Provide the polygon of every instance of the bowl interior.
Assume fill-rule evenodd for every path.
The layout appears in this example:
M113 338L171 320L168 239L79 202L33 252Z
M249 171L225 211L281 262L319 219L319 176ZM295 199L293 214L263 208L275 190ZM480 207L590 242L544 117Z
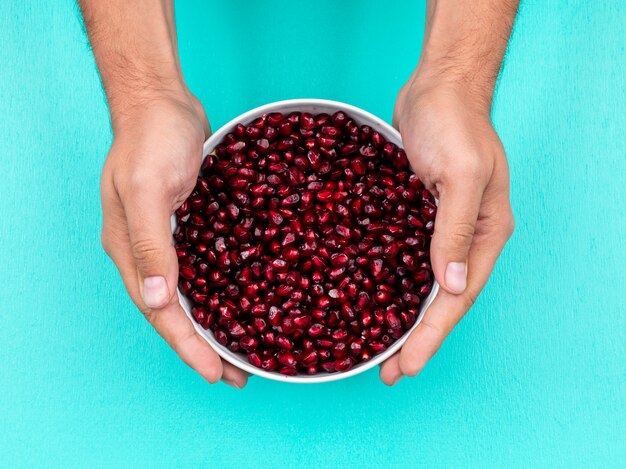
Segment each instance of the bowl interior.
M216 351L223 359L238 367L252 374L279 381L297 383L318 383L343 379L363 372L379 364L399 350L412 330L420 323L426 310L436 296L439 286L435 281L431 292L420 305L420 311L416 321L412 328L390 346L387 350L368 361L356 365L346 372L329 373L322 371L314 375L304 375L288 376L275 372L268 372L250 364L244 355L232 352L217 342L212 332L201 327L191 316L191 302L178 290L179 301L182 307L197 331ZM329 100L309 99L296 99L271 103L251 110L233 119L218 130L205 142L203 150L203 158L210 154L213 150L232 129L237 123L248 124L261 115L272 112L280 112L287 114L294 111L331 114L339 110L346 112L360 125L367 124L380 133L389 141L401 147L402 143L400 135L396 130L384 121L362 109L343 103ZM175 216L171 217L172 232L177 226Z

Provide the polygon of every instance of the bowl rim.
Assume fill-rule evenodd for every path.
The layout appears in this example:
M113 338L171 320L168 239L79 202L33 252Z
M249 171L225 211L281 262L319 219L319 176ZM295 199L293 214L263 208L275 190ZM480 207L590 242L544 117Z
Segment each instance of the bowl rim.
M251 374L280 382L304 384L311 384L335 381L348 378L364 372L383 362L399 350L413 331L420 323L426 311L432 303L439 290L438 282L433 278L433 286L428 296L421 302L419 314L414 325L385 351L369 360L358 364L349 370L342 372L327 373L323 372L313 375L303 375L289 376L274 372L269 372L254 366L245 359L244 355L233 352L217 342L211 330L206 330L194 320L188 305L189 301L181 292L177 285L177 293L181 307L200 336L207 341L220 357L238 368ZM333 100L309 98L299 98L272 102L252 109L232 119L218 129L204 142L202 162L232 128L239 123L247 123L263 114L282 111L293 112L300 106L315 107L326 109L343 110L360 123L376 127L381 130L384 137L402 147L402 140L399 132L386 122L365 110L349 104ZM172 233L177 226L175 214L171 218Z

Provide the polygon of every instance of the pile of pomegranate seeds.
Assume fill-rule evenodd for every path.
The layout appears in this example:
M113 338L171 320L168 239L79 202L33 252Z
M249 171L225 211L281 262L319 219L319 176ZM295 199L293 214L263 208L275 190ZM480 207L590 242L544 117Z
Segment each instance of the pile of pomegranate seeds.
M232 351L243 353L254 366L288 375L344 371L383 352L415 323L421 301L431 292L433 277L428 254L436 211L434 199L409 168L405 152L368 126L358 124L341 110L335 114L269 113L247 125L238 124L205 160L195 190L176 212L178 226L174 235L180 268L180 290L193 303L192 314L197 322L213 332L217 341Z

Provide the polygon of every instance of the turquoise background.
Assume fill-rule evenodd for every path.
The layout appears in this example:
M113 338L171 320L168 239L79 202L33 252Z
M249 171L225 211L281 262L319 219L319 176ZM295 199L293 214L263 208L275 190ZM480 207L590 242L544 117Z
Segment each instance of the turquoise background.
M433 466L454 467L624 467L626 463L626 244L626 144L625 1L525 1L520 12L496 96L493 119L509 155L517 229L477 304L419 377L385 388L375 370L346 381L303 388L254 378L242 393L222 384L209 386L181 362L134 309L113 266L100 247L99 173L111 139L106 105L77 9L72 1L0 1L0 467L390 467ZM424 1L229 2L180 0L177 9L181 56L188 83L205 105L215 129L249 108L274 100L299 97L330 98L352 103L390 120L396 92L418 60L424 24Z

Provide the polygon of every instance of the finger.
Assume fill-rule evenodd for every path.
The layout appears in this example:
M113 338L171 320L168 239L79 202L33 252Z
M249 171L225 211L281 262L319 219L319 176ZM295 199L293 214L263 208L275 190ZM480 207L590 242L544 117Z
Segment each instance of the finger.
M103 207L106 211L105 220L105 228L103 232L103 244L121 274L125 286L131 298L144 313L147 319L157 331L184 361L210 383L218 382L222 375L222 364L220 358L210 345L197 334L191 322L178 303L176 295L163 309L153 310L145 307L140 292L139 281L127 231L114 210L103 196ZM231 371L232 379L238 383L246 384L236 373ZM110 231L112 223L115 227L115 235Z
M468 276L468 286L463 294L459 295L453 294L440 290L437 296L426 312L421 322L411 334L404 345L400 353L399 366L404 376L416 376L440 347L446 337L473 304L488 278L507 238L506 233L475 236L469 255L469 263L473 266Z
M210 346L195 330L191 322L180 306L175 296L170 303L160 309L151 309L141 308L149 322L185 363L195 370L207 381L212 384L216 383L222 376L223 369L221 360L215 351ZM139 306L143 306L143 301L139 289L136 266L134 264L130 246L125 249L121 248L112 248L111 256L119 271L126 287L133 301ZM242 380L233 373L233 377L241 384Z
M238 389L242 389L247 383L249 375L250 374L246 372L223 360L223 372L222 381L225 383Z
M400 354L396 353L380 365L380 377L384 384L391 386L398 382L402 377L403 375L399 364Z
M186 364L195 370L207 381L212 384L216 383L222 378L223 368L221 359L205 340L197 333L193 325L176 300L159 310L153 310L146 313L146 317L155 329L165 340Z
M460 294L465 291L467 284L468 262L468 254L474 235L475 227L483 194L484 186L476 187L476 181L459 178L451 178L451 180L438 185L439 201L430 251L433 270L436 278L443 289L453 294Z
M136 266L139 279L139 287L144 304L151 309L161 308L168 304L175 296L178 274L178 262L173 243L170 224L171 208L169 199L166 194L153 184L152 186L146 185L141 185L128 194L124 203L124 208L128 227L131 252Z

